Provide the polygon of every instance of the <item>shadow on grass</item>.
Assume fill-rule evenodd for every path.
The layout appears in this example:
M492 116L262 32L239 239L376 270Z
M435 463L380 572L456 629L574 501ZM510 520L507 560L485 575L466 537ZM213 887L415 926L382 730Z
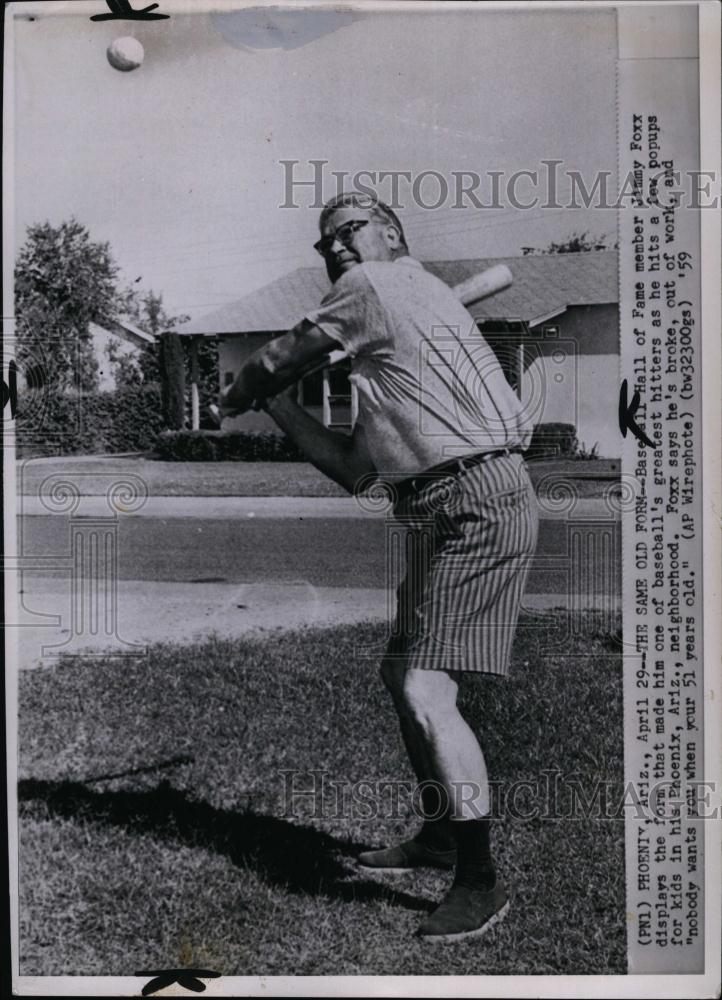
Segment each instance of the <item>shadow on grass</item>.
M217 809L207 803L190 799L167 782L161 782L155 789L142 791L95 791L78 782L25 779L18 783L18 797L23 814L29 817L50 816L125 828L130 832L147 833L161 840L208 849L228 857L234 865L252 870L269 883L295 893L303 893L346 902L381 902L415 911L430 911L436 903L394 890L374 881L345 881L349 873L338 857L354 855L368 845L336 838L316 829L250 811L236 812Z

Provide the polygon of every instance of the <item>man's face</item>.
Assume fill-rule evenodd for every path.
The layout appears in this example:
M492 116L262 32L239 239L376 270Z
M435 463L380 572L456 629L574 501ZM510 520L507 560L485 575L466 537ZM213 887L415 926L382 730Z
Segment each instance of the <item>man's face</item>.
M336 210L325 220L321 235L322 240L326 239L327 247L323 253L329 278L333 284L345 272L359 263L370 261L392 261L400 244L399 235L395 227L381 219L373 216L371 212L351 207L343 207Z

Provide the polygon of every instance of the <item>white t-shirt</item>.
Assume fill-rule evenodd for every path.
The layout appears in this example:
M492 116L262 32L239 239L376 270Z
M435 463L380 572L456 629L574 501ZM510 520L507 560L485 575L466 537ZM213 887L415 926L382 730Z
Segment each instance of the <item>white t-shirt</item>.
M528 447L534 425L506 379L495 355L483 338L473 318L446 284L425 270L418 261L406 255L390 262L368 262L357 264L340 277L318 307L305 317L342 345L352 360L350 380L357 386L359 404L358 421L363 426L371 455L381 477L414 474L460 455L498 449Z

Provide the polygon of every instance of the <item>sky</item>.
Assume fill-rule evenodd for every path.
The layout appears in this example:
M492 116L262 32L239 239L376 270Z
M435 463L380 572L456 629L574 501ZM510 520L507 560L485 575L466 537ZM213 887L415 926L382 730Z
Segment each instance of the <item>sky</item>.
M313 249L318 217L310 187L296 189L297 208L285 208L287 170L281 160L297 160L297 178L312 178L311 159L324 160L324 198L337 193L332 171L439 171L453 188L453 172L540 170L542 160L555 159L591 179L595 171L616 169L615 78L615 15L612 9L491 10L487 6L452 10L383 8L294 10L217 4L219 13L194 12L194 2L161 3L159 8L174 11L168 21L89 21L89 13L107 11L105 3L45 6L35 20L15 20L14 133L16 247L22 245L27 225L47 221L56 224L73 216L89 228L92 239L109 242L123 280L162 293L167 311L199 317L297 267L322 264ZM522 246L541 246L584 230L616 240L614 212L576 209L540 210L453 208L453 194L436 210L413 204L409 183L399 184L400 212L412 253L423 260L518 255ZM125 74L110 67L105 50L119 36L133 36L142 43L146 55L140 68ZM432 180L419 190L428 205L436 198L438 189ZM531 188L520 181L519 196L528 198ZM479 191L489 201L489 180Z

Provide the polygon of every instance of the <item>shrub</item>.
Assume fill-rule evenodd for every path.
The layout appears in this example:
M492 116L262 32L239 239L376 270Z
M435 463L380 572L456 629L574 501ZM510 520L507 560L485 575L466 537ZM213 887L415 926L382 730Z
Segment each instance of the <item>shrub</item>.
M581 445L578 449L574 457L579 460L591 461L595 461L599 459L599 446L597 441L589 451L587 449L584 441Z
M153 383L136 386L126 386L110 392L85 393L81 395L52 393L39 390L19 395L16 428L16 444L19 457L134 451L147 450L152 447L162 426L160 387Z
M78 395L50 392L43 388L32 391L19 392L15 430L16 446L18 457L90 453L102 450L97 417L97 394Z
M159 458L168 461L303 461L304 457L288 438L281 434L272 432L237 432L201 431L163 431L155 441L155 450Z
M103 432L107 452L127 451L143 451L151 449L163 425L161 409L161 390L157 384L145 384L138 386L126 386L111 392L101 394L102 398L102 408L107 422Z
M217 446L210 436L213 432L191 431L171 431L167 430L162 432L155 442L154 451L160 459L168 461L217 461Z
M526 454L527 459L536 459L556 457L572 458L576 455L578 444L575 426L571 424L551 422L540 424L535 428L530 446Z

